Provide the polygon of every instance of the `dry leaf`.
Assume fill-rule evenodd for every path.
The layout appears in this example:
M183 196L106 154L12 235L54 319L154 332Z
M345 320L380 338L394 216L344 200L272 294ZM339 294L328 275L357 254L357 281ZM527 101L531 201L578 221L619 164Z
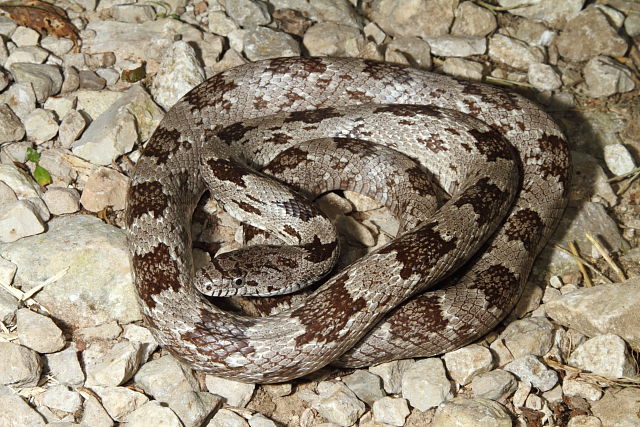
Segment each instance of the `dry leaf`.
M77 28L70 22L66 13L63 9L52 4L37 0L32 0L24 1L14 0L0 4L0 10L4 10L19 25L28 27L37 31L42 35L51 35L58 38L62 37L66 37L70 39L74 42L74 52L79 51L79 40Z

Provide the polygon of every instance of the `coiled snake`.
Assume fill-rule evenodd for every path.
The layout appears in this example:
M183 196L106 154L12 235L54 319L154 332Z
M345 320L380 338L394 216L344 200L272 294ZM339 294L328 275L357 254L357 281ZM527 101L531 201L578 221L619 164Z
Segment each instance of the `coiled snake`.
M489 332L512 309L520 295L535 258L564 210L569 182L569 156L565 139L555 122L534 103L520 96L494 87L391 64L348 58L281 58L243 65L215 76L196 87L170 109L144 149L132 177L125 218L137 292L144 317L157 340L174 355L196 369L249 382L277 382L301 376L330 363L346 366L365 366L394 359L439 354L461 346ZM226 312L204 299L195 287L190 224L193 211L206 188L230 210L259 219L267 206L275 206L292 217L289 225L286 219L277 225L308 253L294 255L313 264L335 256L335 246L320 232L307 240L295 237L300 227L315 221L315 214L290 207L291 197L270 193L270 200L261 202L261 175L252 175L245 166L262 167L285 150L293 150L297 164L281 163L275 168L286 174L308 160L307 148L296 148L289 138L297 132L262 126L270 136L250 137L266 115L286 126L298 125L334 149L342 143L333 137L369 140L395 149L417 162L431 155L440 184L452 191L452 198L429 219L404 219L405 224L420 225L336 274L308 296L304 303L276 315L254 318ZM447 163L448 156L473 151L486 162L484 166L464 167L465 161ZM400 127L392 132L375 130L383 122L398 122ZM418 205L397 207L396 212L420 209ZM383 134L392 135L392 141L377 140ZM413 183L413 167L409 167L408 183ZM504 139L518 152L515 158ZM511 186L518 191L512 204ZM483 236L499 227L487 241ZM520 168L521 183L513 172Z

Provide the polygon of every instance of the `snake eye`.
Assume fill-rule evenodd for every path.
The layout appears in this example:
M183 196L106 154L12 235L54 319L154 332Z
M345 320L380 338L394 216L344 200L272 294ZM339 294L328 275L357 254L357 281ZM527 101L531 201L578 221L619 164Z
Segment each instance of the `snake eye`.
M237 278L234 280L234 284L237 286L241 286L243 283L243 279L241 278Z

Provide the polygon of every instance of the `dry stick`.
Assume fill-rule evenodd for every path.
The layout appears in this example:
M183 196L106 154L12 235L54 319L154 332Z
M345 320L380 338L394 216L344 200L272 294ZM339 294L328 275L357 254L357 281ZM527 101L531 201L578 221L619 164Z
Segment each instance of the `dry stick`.
M588 287L592 287L593 283L590 278L584 264L582 259L580 258L579 253L575 244L572 240L568 245L571 252L578 265L578 267L583 277L585 286Z
M587 238L599 252L614 271L617 274L619 281L625 281L626 277L624 273L616 263L614 262L609 253L600 243L600 242L593 237L590 233L584 233Z
M584 265L604 279L606 283L610 284L614 282L611 280L600 271L592 264L580 257L575 255L570 251L558 245L554 245L554 248L560 250L573 257L576 262L582 262Z
M563 369L570 378L579 378L595 385L599 385L627 387L632 387L636 388L640 387L640 377L625 377L611 378L596 374L585 372L578 368L558 362L550 358L545 358L544 360L547 365L556 370Z

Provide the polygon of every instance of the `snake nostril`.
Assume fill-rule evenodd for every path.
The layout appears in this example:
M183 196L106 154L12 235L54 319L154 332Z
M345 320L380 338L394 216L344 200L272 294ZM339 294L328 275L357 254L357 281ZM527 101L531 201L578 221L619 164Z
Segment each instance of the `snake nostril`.
M234 284L237 286L241 286L243 283L243 279L239 278L237 278L234 280Z

